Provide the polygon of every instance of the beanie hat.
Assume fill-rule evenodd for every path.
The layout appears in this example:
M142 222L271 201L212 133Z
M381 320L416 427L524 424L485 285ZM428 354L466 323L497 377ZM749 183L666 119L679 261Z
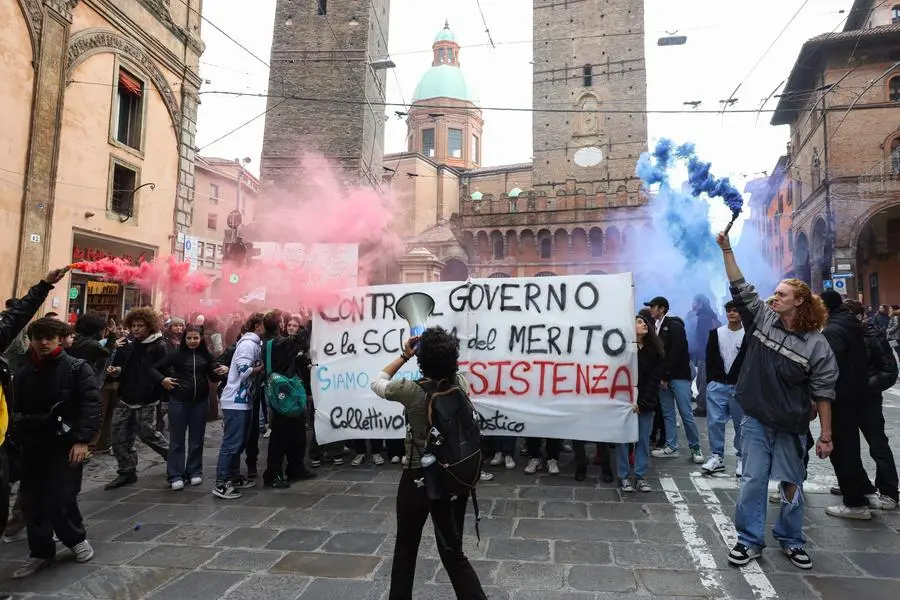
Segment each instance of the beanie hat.
M838 309L843 303L843 299L841 295L833 290L825 290L820 296L823 302L830 313Z

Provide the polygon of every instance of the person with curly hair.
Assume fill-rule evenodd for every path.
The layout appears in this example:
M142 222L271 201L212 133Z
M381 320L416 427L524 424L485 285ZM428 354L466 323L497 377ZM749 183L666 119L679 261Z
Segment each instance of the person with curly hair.
M425 330L421 337L413 337L406 341L402 354L385 367L372 384L372 390L379 397L402 404L406 411L408 422L406 441L406 455L409 459L403 470L398 488L396 505L397 523L397 536L393 558L389 600L412 600L415 567L424 526L430 513L434 528L440 558L458 598L469 600L487 599L477 574L463 552L462 540L468 495L430 500L424 486L417 484L422 478L421 458L424 454L429 430L428 397L419 381L403 378L393 380L394 375L415 355L422 376L435 382L453 382L468 396L469 384L459 372L459 339L439 326Z
M168 457L168 443L164 436L155 429L156 409L162 398L163 390L158 380L152 377L152 367L166 356L169 347L159 331L160 319L152 307L139 307L131 310L124 319L124 325L130 332L133 341L117 351L113 363L108 369L108 375L119 380L118 399L113 415L111 433L113 452L117 461L118 475L104 487L109 490L135 483L138 457L134 445L136 436L166 461Z
M805 461L808 455L809 421L816 412L820 418L821 432L816 444L817 455L825 460L833 450L831 408L838 376L838 366L829 343L821 331L827 320L825 305L801 280L785 279L776 288L771 309L765 305L753 285L745 281L736 261L727 235L720 233L716 240L722 250L726 274L730 282L732 299L747 333L744 342L747 346L744 364L736 382L735 399L745 413L741 426L743 471L741 486L735 511L735 525L739 539L727 557L731 564L743 566L760 557L765 544L766 510L769 479L779 481L781 508L772 533L791 563L802 569L810 569L813 563L805 550L802 528L804 516L803 483L806 477Z

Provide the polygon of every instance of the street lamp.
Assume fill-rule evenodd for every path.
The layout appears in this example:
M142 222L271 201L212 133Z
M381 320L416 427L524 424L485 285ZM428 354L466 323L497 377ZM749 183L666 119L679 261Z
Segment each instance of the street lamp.
M381 70L392 69L396 67L395 63L388 56L383 58L377 59L370 62L369 65L372 69L377 70Z
M236 204L235 208L237 211L241 211L241 188L243 179L244 165L250 164L251 160L248 156L242 159L236 158L234 160L238 167L237 180L237 185Z

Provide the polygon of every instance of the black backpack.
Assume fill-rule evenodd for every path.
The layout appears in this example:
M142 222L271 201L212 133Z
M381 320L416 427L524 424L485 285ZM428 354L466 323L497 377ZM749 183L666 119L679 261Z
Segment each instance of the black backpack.
M434 455L440 468L440 485L444 496L471 495L476 519L476 532L480 541L479 523L480 519L475 489L480 479L482 467L481 434L479 419L473 405L467 395L459 386L444 380L438 382L428 379L422 379L416 382L426 393L427 411L429 428L426 434L425 452Z

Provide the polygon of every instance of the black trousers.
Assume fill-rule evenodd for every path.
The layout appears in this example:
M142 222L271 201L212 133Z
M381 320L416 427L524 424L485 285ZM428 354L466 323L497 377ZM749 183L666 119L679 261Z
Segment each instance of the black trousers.
M542 454L541 449L541 444L544 438L526 438L526 447L528 452L529 458L541 458ZM546 438L546 459L559 460L561 444L561 440Z
M866 482L865 493L870 494L876 491L897 501L898 497L898 473L894 457L885 430L885 422L883 414L883 399L881 394L869 395L866 406L861 416L860 429L868 444L870 454L876 465L876 473L874 487L866 474Z
M402 439L387 439L386 442L386 447L387 453L390 458L396 457L403 457L405 453L404 440Z
M384 450L384 440L378 439L364 440L366 439L354 439L351 445L355 453L364 455L367 453L366 442L368 441L370 445L372 454L381 454Z
M429 500L424 487L418 487L415 480L422 477L421 470L405 469L402 474L398 487L396 507L397 515L397 537L394 551L389 600L412 600L416 560L425 523L430 513L434 529L439 555L456 594L457 600L487 600L476 573L462 550L463 529L468 496L460 496L455 499L445 498L438 500Z
M615 444L596 442L596 452L599 459L603 473L613 473L613 467L615 456ZM587 466L586 445L589 442L573 440L572 445L575 458L576 466Z
M262 478L268 485L277 477L284 474L289 479L300 475L305 472L305 458L307 442L306 433L306 422L303 416L293 418L284 416L274 411L270 411L270 423L271 433L268 445L267 466ZM282 474L282 469L285 459L288 466Z
M8 523L9 515L10 485L10 478L9 459L6 452L9 448L9 444L5 444L0 449L0 525L2 525L2 531L5 531Z
M259 446L260 428L259 424L261 405L264 393L262 386L258 386L252 397L253 399L252 413L246 445L244 450L246 458L245 459L248 473L253 473L257 471L257 467L259 452Z
M830 458L843 496L843 504L849 507L864 507L869 505L866 496L868 479L861 460L859 427L866 403L864 399L842 398L833 403L832 415L833 451Z
M56 545L53 539L54 533L65 546L71 548L85 540L86 534L81 514L77 502L77 497L81 490L83 468L81 464L72 466L69 462L70 444L58 438L38 439L23 447L23 468L20 492L23 496L23 512L25 517L30 557L50 559L55 557Z

